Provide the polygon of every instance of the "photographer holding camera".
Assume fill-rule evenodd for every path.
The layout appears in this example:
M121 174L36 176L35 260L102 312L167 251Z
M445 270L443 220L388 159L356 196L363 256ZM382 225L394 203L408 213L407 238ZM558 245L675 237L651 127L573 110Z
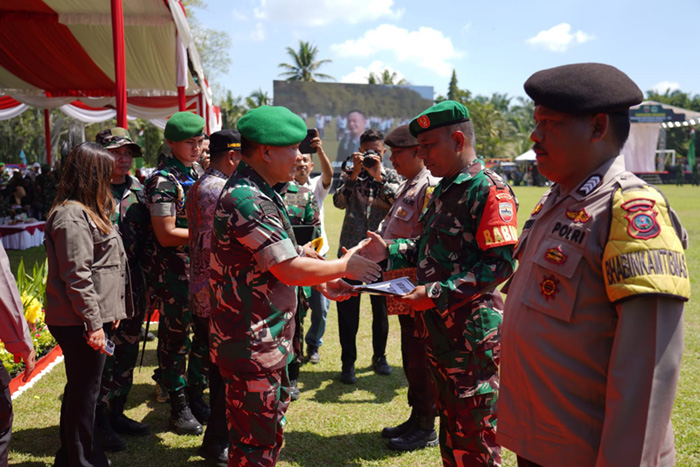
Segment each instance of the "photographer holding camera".
M384 136L382 132L372 129L361 134L359 152L354 153L343 162L342 184L333 196L334 207L347 210L341 230L338 255L342 255L343 248L350 249L364 239L368 230L375 231L393 203L401 178L394 170L383 167L381 161L386 149L383 142ZM356 345L356 337L359 325L360 297L356 296L337 304L339 334L342 351L341 357L342 365L341 382L353 385L356 381L354 364L357 356ZM385 297L372 295L371 299L373 316L372 331L373 356L372 365L375 372L382 375L390 375L391 368L386 361L385 353L388 334L388 321Z

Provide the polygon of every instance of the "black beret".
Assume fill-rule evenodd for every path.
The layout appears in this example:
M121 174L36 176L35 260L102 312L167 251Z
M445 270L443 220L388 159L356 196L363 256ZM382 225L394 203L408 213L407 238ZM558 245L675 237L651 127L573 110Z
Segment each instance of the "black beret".
M384 139L384 143L391 148L408 148L421 145L416 138L412 136L409 130L409 125L402 125L391 131Z
M214 153L233 150L241 150L241 137L239 132L235 130L225 129L211 134L210 137L210 153Z
M536 105L541 105L557 111L577 114L596 113L608 113L627 112L629 107L641 103L643 99L643 93L635 83L624 73L613 66L597 63L580 63L556 67L539 71L530 76L524 85L525 92L534 100Z

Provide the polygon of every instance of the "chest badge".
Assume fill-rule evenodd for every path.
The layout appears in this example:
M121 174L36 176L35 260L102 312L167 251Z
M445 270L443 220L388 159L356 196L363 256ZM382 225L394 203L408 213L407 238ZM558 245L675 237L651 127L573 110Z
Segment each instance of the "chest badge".
M560 247L555 247L557 248L552 248L547 250L544 257L546 261L557 265L561 265L565 263L568 257L565 255Z
M574 223L580 223L582 224L588 222L592 217L586 212L585 208L578 211L574 211L568 210L566 212L566 218L573 220Z
M540 289L542 296L544 296L545 300L554 300L555 296L559 291L558 285L560 281L552 275L550 276L545 276L540 284Z
M645 240L658 236L660 232L660 228L656 220L657 214L653 209L655 202L654 200L640 198L631 200L623 203L621 207L628 213L624 216L628 221L628 226L627 230L629 235L633 238Z

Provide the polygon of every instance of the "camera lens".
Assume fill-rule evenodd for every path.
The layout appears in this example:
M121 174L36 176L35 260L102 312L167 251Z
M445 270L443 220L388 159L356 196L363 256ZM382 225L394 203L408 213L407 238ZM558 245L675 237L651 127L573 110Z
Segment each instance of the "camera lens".
M363 158L363 159L362 163L365 168L371 168L378 164L379 161L369 156L374 155L378 155L375 151L371 150L368 150L362 154Z

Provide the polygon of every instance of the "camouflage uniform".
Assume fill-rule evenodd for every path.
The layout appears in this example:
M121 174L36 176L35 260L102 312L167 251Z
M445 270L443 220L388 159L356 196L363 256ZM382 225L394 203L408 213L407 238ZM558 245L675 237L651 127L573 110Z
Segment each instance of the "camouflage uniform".
M275 465L282 444L284 417L289 401L289 382L285 367L293 356L292 343L295 327L293 319L297 304L297 288L282 283L269 271L270 267L298 256L293 233L282 198L250 167L242 161L226 185L217 206L213 227L211 270L212 305L210 326L210 352L212 360L218 366L227 385L227 414L229 422L229 465Z
M310 238L314 239L321 236L320 210L314 194L309 188L300 186L294 182L288 182L279 191L283 199L292 226L301 225L312 225L317 227ZM299 287L298 311L295 318L296 325L294 339L294 351L296 358L290 365L288 369L290 380L298 380L299 365L303 356L303 321L309 306L309 301L312 291L311 287Z
M161 309L158 331L158 357L162 378L162 382L168 391L177 391L191 385L206 384L206 378L203 360L206 352L206 345L196 338L190 342L189 334L192 324L192 315L188 305L188 287L189 259L187 246L162 247L151 230L147 247L149 282L161 303ZM196 170L187 167L170 154L156 169L147 181L146 190L146 198L151 217L176 216L176 227L188 229L185 208L186 194L197 178ZM190 353L186 379L185 380L186 355Z
M365 173L366 178L353 181L346 177L344 182L333 195L334 207L346 210L340 237L338 256L342 256L342 248L352 248L365 238L368 230L375 231L388 212L392 204L401 179L394 169L381 168L383 180L381 183ZM356 337L359 328L360 296L337 303L339 336L341 345L341 360L344 370L353 365L357 358ZM389 324L385 297L371 294L370 298L373 317L372 328L373 361L385 355ZM350 284L360 284L351 280Z
M112 338L115 345L114 355L107 357L102 379L101 399L104 403L116 396L127 396L132 386L134 369L138 356L138 342L147 307L147 288L143 264L145 243L148 233L150 219L142 186L136 178L127 175L125 184L120 186L111 185L116 207L112 220L121 235L128 261L128 279L126 283L126 310L128 318L121 321Z
M509 187L493 172L484 170L478 159L453 177L441 179L419 221L423 224L423 234L413 239L399 239L389 242L389 270L417 265L417 279L437 306L420 314L428 332L427 349L440 419L440 443L444 466L501 465L500 447L495 443L496 414L495 407L498 391L498 369L503 301L495 287L509 277L514 269L513 246L517 241L515 197Z

